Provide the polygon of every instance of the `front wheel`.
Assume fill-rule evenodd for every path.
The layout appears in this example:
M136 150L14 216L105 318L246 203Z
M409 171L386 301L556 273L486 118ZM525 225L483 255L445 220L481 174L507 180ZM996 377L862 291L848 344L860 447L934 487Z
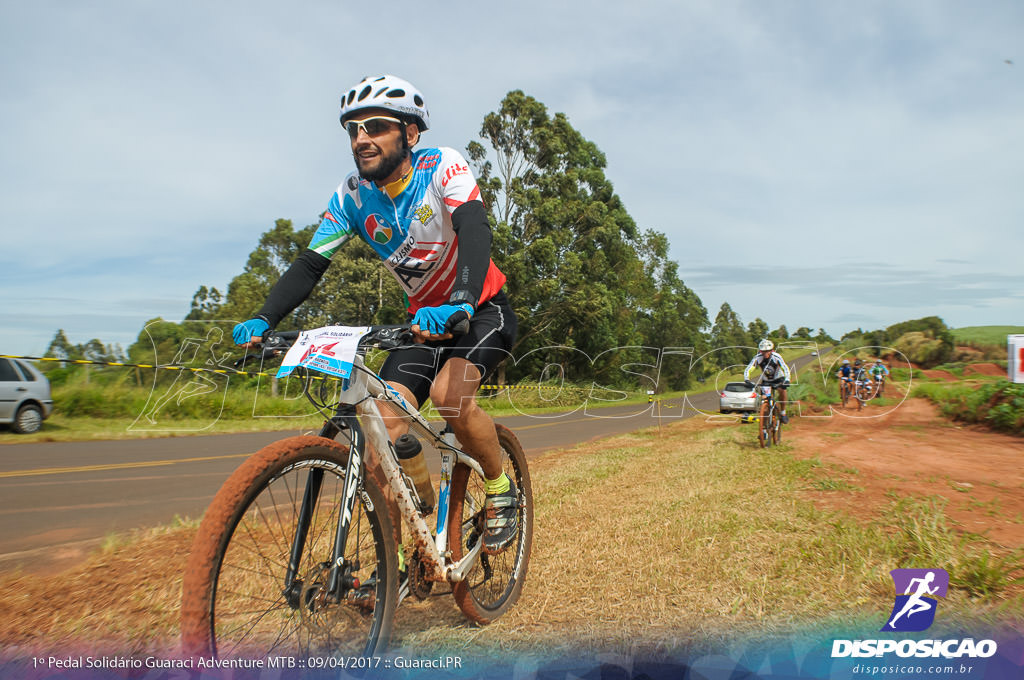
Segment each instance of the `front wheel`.
M781 444L782 438L782 429L783 425L781 417L781 410L776 404L772 410L772 426L771 430L772 434L772 442L775 446Z
M481 552L476 563L463 581L453 584L453 595L460 609L472 621L486 625L502 615L518 600L523 587L531 551L534 513L531 483L525 455L515 435L507 427L496 425L499 443L502 450L502 467L517 487L519 505L517 519L519 530L516 541L499 554L491 555ZM458 561L482 539L485 527L484 504L484 479L468 466L457 463L452 475L448 531L453 560Z
M195 538L184 576L181 621L183 649L188 656L216 658L327 655L373 655L386 649L397 601L397 554L388 507L378 486L366 479L355 504L348 537L342 553L344 565L339 587L332 592L329 583L344 480L350 453L348 446L322 437L299 436L271 444L250 457L223 485L206 513ZM286 577L301 515L310 518L293 579L289 585Z
M758 421L758 440L761 448L767 448L771 446L771 434L770 430L771 424L771 413L769 410L769 403L767 399L763 399L759 412Z

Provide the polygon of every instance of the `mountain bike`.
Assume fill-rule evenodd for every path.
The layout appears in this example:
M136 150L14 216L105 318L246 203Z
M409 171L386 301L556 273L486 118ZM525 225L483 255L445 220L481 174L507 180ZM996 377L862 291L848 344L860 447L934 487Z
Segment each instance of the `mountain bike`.
M883 373L875 376L875 388L873 396L875 397L882 398L884 394L884 390L886 382L886 375Z
M854 381L854 394L857 404L857 411L862 410L867 401L871 399L873 395L873 385L871 381L865 377Z
M849 399L852 393L852 378L844 378L841 374L837 374L839 378L839 394L841 405L841 407L845 408L847 400Z
M388 647L395 610L406 592L425 599L435 583L449 583L456 603L469 620L486 625L506 612L520 597L530 557L534 513L531 483L524 452L512 431L496 424L504 469L518 489L518 538L497 555L483 553L485 481L480 465L461 448L449 426L437 431L365 363L368 348L392 350L412 344L409 326L373 326L358 340L347 379L331 381L304 370L304 394L327 418L317 436L293 436L270 445L252 455L226 481L207 510L194 541L183 581L181 631L184 653L196 656L265 658L270 655L349 657L378 655ZM437 450L441 463L435 531L426 523L434 511L421 502L414 482L403 472L377 403L382 401L408 420L412 431ZM408 582L399 583L399 531L402 520L410 530L413 551L404 574ZM268 333L261 356L278 355L296 342L296 333ZM367 465L368 446L375 452L378 465Z
M777 398L776 391L789 386L784 377L771 380L762 380L756 385L747 381L748 385L757 389L758 395L754 410L758 413L758 441L761 448L767 448L782 442L782 408Z

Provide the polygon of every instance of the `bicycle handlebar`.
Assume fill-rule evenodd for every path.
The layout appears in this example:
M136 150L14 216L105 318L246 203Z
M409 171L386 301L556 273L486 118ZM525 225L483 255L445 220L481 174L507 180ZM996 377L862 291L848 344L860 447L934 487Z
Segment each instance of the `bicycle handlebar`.
M748 387L754 387L758 385L763 386L771 387L788 386L788 381L783 376L769 380L763 379L763 375L756 383L746 379L744 382Z
M385 350L391 350L409 346L413 343L414 336L410 324L395 324L369 326L370 330L359 340L359 349L364 350L370 347L375 347ZM258 345L259 352L247 354L233 363L237 369L254 360L262 360L280 355L288 350L295 342L302 331L298 330L290 331L267 331ZM460 332L461 323L452 332ZM465 321L465 329L461 333L468 329L468 321Z

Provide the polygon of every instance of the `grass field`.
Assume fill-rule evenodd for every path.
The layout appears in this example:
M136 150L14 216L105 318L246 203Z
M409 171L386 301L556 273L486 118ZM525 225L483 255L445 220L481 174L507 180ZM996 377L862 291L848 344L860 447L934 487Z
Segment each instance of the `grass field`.
M482 629L468 624L447 595L403 603L397 615L393 646L415 656L442 653L526 657L535 654L701 654L749 639L772 640L877 628L893 604L889 570L896 567L942 567L951 573L951 589L943 604L943 619L928 634L942 636L950 626L975 631L1024 619L1020 585L1012 582L1021 556L953 531L939 504L923 498L893 498L878 521L865 523L836 512L819 511L808 498L815 492L847 493L849 472L792 453L790 444L767 451L758 450L750 427L712 425L695 419L559 452L531 461L536 508L533 556L522 600L501 620ZM0 595L6 612L0 621L0 641L22 650L87 648L94 654L106 649L122 654L163 653L177 645L180 579L196 522L187 520L114 540L85 563L61 575L60 588L32 573L0 577Z
M1024 326L972 326L952 329L952 333L956 342L961 344L972 343L987 345L1000 345L1005 346L1007 342L1007 335L1014 334L1024 334Z

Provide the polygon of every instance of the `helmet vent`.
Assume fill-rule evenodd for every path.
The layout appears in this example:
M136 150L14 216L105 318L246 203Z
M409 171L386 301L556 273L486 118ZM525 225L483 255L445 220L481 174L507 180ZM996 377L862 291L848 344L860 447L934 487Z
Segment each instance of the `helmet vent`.
M405 91L402 89L394 89L386 93L387 98L400 98L405 96Z
M424 102L421 96L415 93L414 97L414 101L417 106L424 106Z
M372 90L371 86L367 85L359 94L358 101L362 101L370 94Z

